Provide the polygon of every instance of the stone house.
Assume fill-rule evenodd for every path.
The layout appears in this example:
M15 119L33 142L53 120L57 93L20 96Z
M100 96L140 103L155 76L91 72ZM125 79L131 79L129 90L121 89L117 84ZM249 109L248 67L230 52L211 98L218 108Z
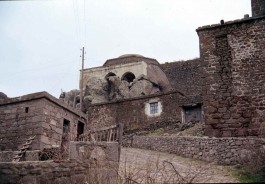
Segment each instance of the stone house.
M41 150L44 148L57 148L69 141L74 140L85 131L87 121L86 115L78 110L64 103L45 92L41 92L39 93L35 93L15 98L7 98L4 100L0 101L0 151L17 151L25 141L27 139L32 136L35 136L31 146L33 150Z

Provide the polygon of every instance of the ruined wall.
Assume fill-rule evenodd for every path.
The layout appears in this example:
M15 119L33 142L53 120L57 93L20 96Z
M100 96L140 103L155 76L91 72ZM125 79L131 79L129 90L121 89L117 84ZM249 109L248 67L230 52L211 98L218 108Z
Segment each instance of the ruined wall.
M201 60L203 61L204 77L205 77L203 89L203 101L206 127L205 131L207 135L219 137L242 136L254 136L265 137L265 102L265 66L265 54L264 50L265 46L265 18L252 18L231 22L221 25L205 26L197 30L200 41L200 48Z
M117 183L119 160L118 143L99 143L71 142L70 148L70 160L50 161L31 161L14 163L10 162L0 162L0 184L21 184L25 183L38 184L50 184L55 183L62 184L83 183L92 184L96 183L103 184L110 184Z
M256 160L260 162L265 162L264 158L265 148L265 139L245 138L218 138L196 137L162 137L134 136L133 139L132 146L138 148L147 149L171 153L186 157L202 160L209 162L214 162L220 164L226 164L230 165L241 164L246 164L253 163L253 160Z
M168 78L173 88L179 90L185 94L186 95L201 95L202 91L202 84L203 80L202 76L201 61L200 59L193 59L195 60L183 61L179 61L168 63L162 64L160 65L163 70Z
M182 112L182 106L187 103L195 103L195 101L191 102L183 96L177 92L172 92L166 94L145 96L137 98L120 101L113 103L98 104L90 106L88 112L89 112L88 121L92 127L101 127L113 125L119 123L123 123L124 127L125 133L129 133L136 132L140 130L150 130L169 125L174 125L182 121L181 110ZM159 115L153 115L147 114L150 112L149 105L153 102L157 102L161 103L161 107L162 111Z
M75 140L77 133L77 122L79 121L84 122L84 115L80 116L76 110L69 107L67 105L45 92L31 94L16 98L6 100L0 103L0 151L6 151L11 150L16 151L25 143L28 138L32 136L36 136L31 146L31 150L39 150L45 147L56 147L61 146L63 131L63 123L64 119L70 120L69 140Z

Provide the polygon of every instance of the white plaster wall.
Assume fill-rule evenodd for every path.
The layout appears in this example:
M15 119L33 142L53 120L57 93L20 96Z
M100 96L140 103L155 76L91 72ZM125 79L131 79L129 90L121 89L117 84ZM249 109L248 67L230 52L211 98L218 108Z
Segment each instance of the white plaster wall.
M101 79L105 79L105 77L108 73L112 72L113 73L117 76L121 78L125 72L132 72L135 76L136 78L142 74L147 75L147 65L143 60L142 62L138 62L126 64L112 66L104 67L98 67L94 68L84 69L84 86L90 80L88 79L94 78ZM80 74L81 76L81 73Z
M145 114L149 117L156 117L161 115L163 109L162 108L162 104L160 100L158 99L160 98L154 98L152 99L151 99L145 103ZM150 103L156 103L154 102L158 102L158 113L154 114L151 114L150 111Z

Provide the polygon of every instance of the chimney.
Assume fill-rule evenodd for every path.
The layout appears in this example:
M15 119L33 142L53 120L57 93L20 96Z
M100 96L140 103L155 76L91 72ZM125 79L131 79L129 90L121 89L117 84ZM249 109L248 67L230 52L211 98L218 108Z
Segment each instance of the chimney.
M251 0L252 16L252 17L265 16L265 0Z

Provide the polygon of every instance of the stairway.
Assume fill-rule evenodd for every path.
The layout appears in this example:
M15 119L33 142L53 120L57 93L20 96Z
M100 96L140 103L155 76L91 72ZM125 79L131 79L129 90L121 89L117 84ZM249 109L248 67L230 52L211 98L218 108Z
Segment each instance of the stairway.
M31 144L32 144L32 142L35 137L36 136L33 136L27 139L25 144L23 144L22 149L21 147L19 153L16 154L13 158L12 162L19 162L20 160L28 149L29 149Z

